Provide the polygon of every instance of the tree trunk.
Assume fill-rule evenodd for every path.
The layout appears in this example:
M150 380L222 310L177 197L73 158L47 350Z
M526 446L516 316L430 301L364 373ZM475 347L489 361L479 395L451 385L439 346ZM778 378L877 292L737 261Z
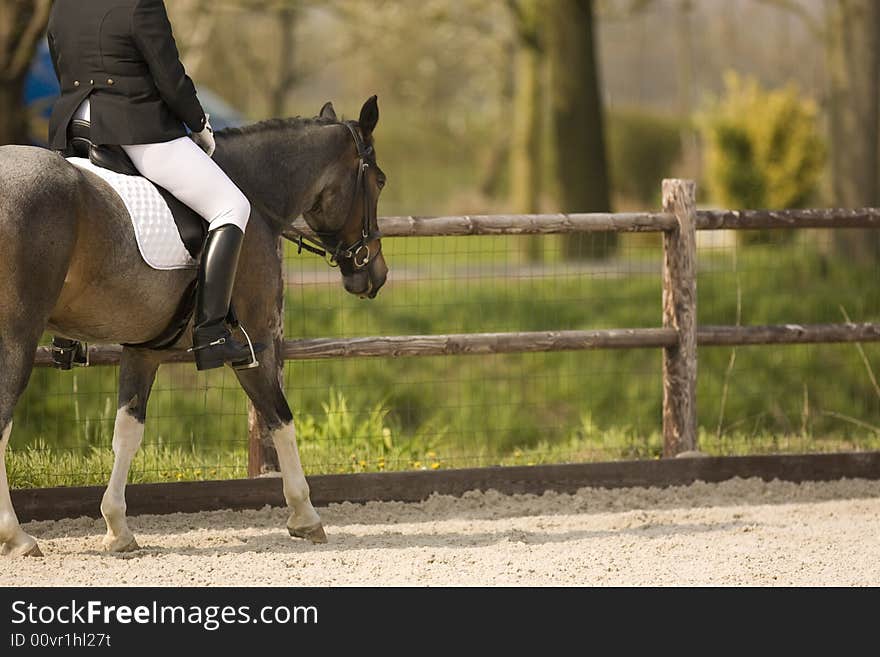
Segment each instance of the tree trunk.
M554 129L554 154L559 185L558 194L560 209L564 212L610 212L610 200L604 130L604 122L594 30L593 0L555 0L547 6L551 17L551 32L548 41L553 79L551 86ZM616 234L602 235L571 235L563 243L563 254L569 258L608 257L616 250Z
M497 122L502 128L496 131L495 139L488 148L483 160L481 168L479 187L480 192L485 198L496 199L500 197L503 183L508 181L507 175L510 171L511 131L504 127L512 124L516 70L515 66L518 43L512 39L505 44L505 66L500 99L500 114Z
M291 6L283 6L278 11L278 28L280 32L278 65L279 65L278 81L272 95L272 117L284 117L287 112L287 101L291 88L295 85L297 78L297 72L293 65L294 55L294 34L297 18L297 9Z
M830 32L827 51L830 84L829 107L833 203L837 205L850 208L873 207L880 205L880 189L878 185L878 151L880 136L880 23L880 6L873 0L837 0L826 4ZM838 254L863 262L873 261L880 257L880 234L873 231L835 231L834 239L835 250Z
M1 0L0 5L0 144L29 144L27 111L23 104L24 81L28 71L39 39L45 30L51 6L51 0Z
M18 77L12 80L0 79L0 144L28 144L28 124L27 113L22 101L23 97L24 81L23 77Z
M541 111L542 89L541 81L543 53L541 43L537 0L520 0L516 16L518 40L515 58L515 89L513 125L510 154L511 174L511 205L514 212L526 214L536 214L540 212L540 200L542 189L542 158L541 139L542 115ZM530 261L540 261L542 257L542 241L538 238L527 238L527 256Z
M681 155L682 161L693 167L694 176L698 178L700 173L699 146L697 135L691 121L694 110L694 37L692 21L692 16L694 8L693 0L680 0L677 19L677 40L678 96L678 113L681 124L679 135L681 143Z

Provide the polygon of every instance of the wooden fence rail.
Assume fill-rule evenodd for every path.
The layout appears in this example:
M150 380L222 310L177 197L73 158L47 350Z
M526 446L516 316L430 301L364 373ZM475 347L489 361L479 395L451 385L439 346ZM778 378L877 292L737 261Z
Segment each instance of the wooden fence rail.
M828 228L880 228L880 209L842 209L718 211L696 210L694 182L681 180L663 181L663 212L651 213L439 216L435 217L387 217L380 219L380 228L386 237L556 234L594 232L663 232L663 327L603 330L361 337L341 339L286 340L283 344L284 361L339 358L408 357L543 352L601 349L663 348L663 415L664 455L669 456L696 449L696 419L697 346L719 346L861 342L880 342L880 323L758 326L697 326L696 230L721 230ZM254 477L276 461L270 444L255 413L251 411L249 473ZM95 346L88 349L92 366L118 365L122 347ZM51 366L51 354L45 346L36 353L36 366ZM169 352L167 362L189 362L192 356L184 352ZM294 225L301 231L310 232L301 219Z
M288 340L283 343L284 359L296 361L350 358L385 358L567 351L610 349L667 348L678 344L677 332L672 328L647 328L573 331L393 336ZM880 342L880 324L872 323L843 324L744 326L701 326L696 331L697 345L703 347ZM89 350L92 367L118 365L122 349L117 346L92 346ZM51 355L49 347L40 347L37 352L36 366L51 367ZM192 355L185 352L169 352L166 363L192 362Z
M674 229L677 225L674 213L668 212L657 213L501 215L435 216L428 217L410 216L394 216L379 218L379 227L385 237L442 237L480 235L527 235L587 232L664 232ZM773 211L761 210L727 211L696 210L696 230L722 230L829 228L880 228L880 208L861 209L825 209ZM300 218L294 225L297 230L311 235L310 229ZM292 230L287 236L293 240L295 234Z

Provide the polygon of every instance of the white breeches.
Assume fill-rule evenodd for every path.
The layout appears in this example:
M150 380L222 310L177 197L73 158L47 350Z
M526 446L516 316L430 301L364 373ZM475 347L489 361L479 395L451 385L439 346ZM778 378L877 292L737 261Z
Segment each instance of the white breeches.
M182 137L168 142L138 145L123 145L122 147L140 173L146 178L165 189L204 218L209 224L209 231L224 225L231 224L245 232L251 210L250 203L239 189L210 157L188 137ZM79 108L75 118L90 119L90 105L87 99Z

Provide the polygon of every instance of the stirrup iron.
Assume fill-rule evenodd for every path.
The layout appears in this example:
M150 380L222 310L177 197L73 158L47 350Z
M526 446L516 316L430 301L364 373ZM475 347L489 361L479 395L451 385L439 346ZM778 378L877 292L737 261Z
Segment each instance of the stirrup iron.
M243 325L238 321L236 320L237 328L241 330L247 341L250 352L251 358L247 364L242 361L231 363L232 367L237 370L258 368L260 364L258 360L251 340Z
M51 349L53 364L55 368L65 371L71 370L74 365L81 367L88 367L90 363L88 344L77 341L64 338L54 337Z

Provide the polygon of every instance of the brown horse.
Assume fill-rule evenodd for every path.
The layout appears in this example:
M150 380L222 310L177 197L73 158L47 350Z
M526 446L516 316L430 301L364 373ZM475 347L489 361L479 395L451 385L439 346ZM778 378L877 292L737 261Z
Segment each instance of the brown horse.
M54 153L34 147L0 147L0 478L0 542L6 555L40 555L36 540L21 529L11 503L4 456L11 433L13 410L29 379L39 339L47 329L60 336L95 343L141 344L164 332L195 275L193 270L158 271L142 261L128 212L117 194L99 177L76 168ZM271 431L282 473L285 496L290 509L289 534L321 543L327 539L312 502L299 457L292 414L276 376L283 331L272 311L283 294L278 239L300 213L338 263L346 291L359 296L374 298L388 276L375 219L378 198L385 179L376 162L372 145L379 114L375 96L364 104L358 122L340 122L329 102L316 118L275 120L217 133L216 161L253 202L253 216L246 233L233 299L237 313L253 339L269 346L256 369L235 371L239 381ZM108 525L103 547L114 552L138 549L126 519L125 486L131 462L142 440L148 397L164 352L124 347L120 363L118 405L113 438L114 466L100 509ZM191 325L172 349L182 350L191 344Z

